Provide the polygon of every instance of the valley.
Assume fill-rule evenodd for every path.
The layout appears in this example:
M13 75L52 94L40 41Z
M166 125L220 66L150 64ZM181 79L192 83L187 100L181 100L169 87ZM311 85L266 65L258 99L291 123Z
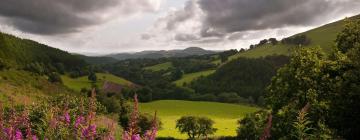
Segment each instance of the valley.
M125 139L129 135L143 138L153 136L148 140L155 140L154 134L161 139L261 139L271 132L271 139L332 139L337 138L351 139L360 127L353 125L359 123L358 114L359 85L360 19L358 15L284 38L280 40L273 38L265 39L246 48L242 48L220 51L208 50L197 47L190 47L183 49L151 51L145 51L133 53L116 53L98 56L88 56L81 54L71 53L31 40L0 32L0 140L4 135L1 128L7 127L17 133L30 133L26 138L34 135L41 139Z

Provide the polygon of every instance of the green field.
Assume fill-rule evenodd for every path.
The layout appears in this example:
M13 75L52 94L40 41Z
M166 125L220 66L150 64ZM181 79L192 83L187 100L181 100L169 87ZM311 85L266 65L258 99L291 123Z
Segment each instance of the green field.
M76 91L80 91L83 88L91 89L91 81L89 81L87 76L80 77L75 79L73 79L67 76L63 75L61 78L65 86L70 87L68 88L72 89ZM102 87L104 82L107 81L113 82L122 85L129 85L133 84L129 81L120 77L115 76L115 75L103 73L96 73L97 79L96 85L99 87Z
M259 110L259 108L242 105L228 104L223 103L207 102L201 102L170 100L163 100L149 103L140 103L140 112L153 114L156 110L158 116L163 124L163 129L159 131L159 137L173 137L181 139L187 138L187 136L179 133L175 128L176 120L185 115L204 116L211 118L215 121L214 125L218 130L214 136L236 136L237 121L242 118L247 114Z
M203 71L194 73L184 74L182 78L176 81L173 82L178 86L183 86L184 83L189 83L197 78L201 77L202 76L207 76L215 72L215 70L206 70L208 71Z
M159 64L152 66L146 67L144 68L145 70L156 71L166 70L174 66L172 64L171 62L166 62L164 63Z

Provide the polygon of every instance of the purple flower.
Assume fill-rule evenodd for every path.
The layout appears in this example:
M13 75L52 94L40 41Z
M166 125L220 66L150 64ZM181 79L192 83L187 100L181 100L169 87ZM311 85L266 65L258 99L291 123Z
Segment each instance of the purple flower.
M65 121L68 125L70 122L70 116L68 112L69 111L66 111L64 116L65 120Z
M136 134L132 136L131 139L132 140L141 140L141 138L139 134Z
M82 134L83 137L87 138L92 136L96 134L96 125L89 125L87 128L83 129Z
M15 133L15 139L18 140L22 140L23 137L21 132L18 128Z
M85 118L82 116L78 116L80 117L76 118L75 123L75 128L78 128L80 124L82 124L83 123Z
M130 140L131 139L127 131L124 131L123 135L122 136L122 140Z
M32 138L32 140L38 140L37 136L33 135Z

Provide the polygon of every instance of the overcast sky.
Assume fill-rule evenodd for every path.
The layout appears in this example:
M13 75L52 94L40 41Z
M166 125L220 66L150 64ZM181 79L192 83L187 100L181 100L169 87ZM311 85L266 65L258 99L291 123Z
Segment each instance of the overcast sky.
M0 9L0 31L12 34L24 38L28 38L58 48L71 52L93 54L101 54L123 52L130 52L146 50L158 50L181 49L193 46L216 50L248 48L250 44L257 42L261 39L273 37L281 38L311 29L318 26L347 17L360 14L360 0L355 0L1 0Z

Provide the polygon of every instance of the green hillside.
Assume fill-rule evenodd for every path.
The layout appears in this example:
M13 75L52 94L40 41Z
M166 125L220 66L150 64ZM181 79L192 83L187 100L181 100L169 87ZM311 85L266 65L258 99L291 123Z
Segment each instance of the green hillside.
M163 100L147 103L140 103L140 112L153 114L156 110L159 117L163 124L163 129L159 131L159 137L167 137L169 136L181 139L187 138L187 135L181 135L175 128L176 120L185 115L204 116L211 118L215 121L215 126L218 130L215 135L218 136L236 136L237 120L243 117L247 114L259 110L259 108L242 105L228 104L223 103L207 102L201 102L170 100Z
M207 76L215 72L215 70L206 70L208 71L203 71L194 73L184 74L182 78L176 81L173 82L178 86L183 86L184 83L189 83L194 80L202 76Z
M58 84L48 82L47 77L45 76L39 76L29 72L21 70L0 70L0 101L6 105L13 105L22 104L29 105L35 102L42 101L46 97L61 94L71 94L72 92L68 90L65 86Z
M146 67L143 69L147 70L154 71L156 72L157 71L166 70L174 66L173 65L171 62L166 62L164 63L159 64L152 66Z
M310 45L306 46L307 47L316 47L320 46L325 52L329 53L334 45L338 32L339 33L343 30L345 22L345 20L339 20L341 21L334 22L302 33L294 35L294 36L301 35L306 35L311 41ZM230 60L235 59L240 57L255 58L271 55L277 54L280 55L280 54L285 55L290 55L296 47L292 45L288 45L282 44L281 43L277 45L272 45L268 44L260 46L245 52L239 53L235 55L230 57ZM360 15L352 17L348 20L360 19Z
M80 91L83 87L84 88L90 89L92 84L91 81L89 81L87 76L84 76L77 78L74 79L69 77L70 76L62 75L61 78L65 86L70 87L68 88L72 89L76 91ZM104 82L107 81L113 82L118 84L128 86L132 84L131 82L124 79L111 74L101 73L96 73L97 79L96 85L101 88L102 87Z
M37 63L48 69L54 69L54 68L58 69L60 65L66 69L64 70L69 70L73 69L77 67L82 67L86 65L85 61L69 53L56 48L52 48L46 45L35 42L30 40L18 38L14 36L6 34L0 32L0 60L7 65L12 67L23 68L31 64Z
M117 62L118 60L115 59L110 57L93 56L88 56L76 54L76 56L77 56L82 59L89 64L109 64Z

